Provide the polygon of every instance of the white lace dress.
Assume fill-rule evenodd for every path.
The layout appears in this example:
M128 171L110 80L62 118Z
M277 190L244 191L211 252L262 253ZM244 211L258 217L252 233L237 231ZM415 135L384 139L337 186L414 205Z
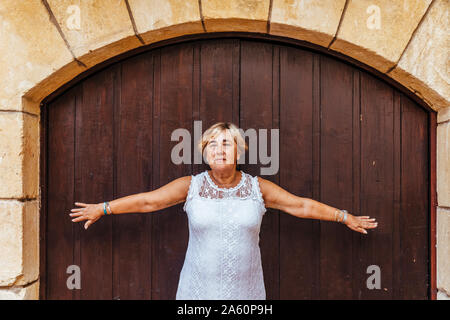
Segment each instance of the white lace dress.
M262 218L266 210L257 178L243 172L239 183L234 188L219 188L212 180L208 172L204 171L192 177L184 208L188 216L189 228L189 240L184 263L180 275L176 296L177 300L200 299L204 300L231 299L241 300L245 299L254 300L262 300L266 299L259 243L259 235Z

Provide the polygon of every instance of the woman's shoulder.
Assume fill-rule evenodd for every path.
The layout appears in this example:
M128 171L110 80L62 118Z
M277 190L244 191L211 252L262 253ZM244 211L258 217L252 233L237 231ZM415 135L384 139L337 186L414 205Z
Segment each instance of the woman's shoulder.
M254 177L253 175L253 180L255 181L256 187L258 191L263 197L263 198L274 189L275 186L276 188L276 184L275 184L269 180L263 178L259 176L255 175Z

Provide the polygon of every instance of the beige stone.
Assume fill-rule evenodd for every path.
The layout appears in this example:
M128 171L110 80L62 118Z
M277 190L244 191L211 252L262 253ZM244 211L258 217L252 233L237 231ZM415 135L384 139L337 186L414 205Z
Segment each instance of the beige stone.
M37 198L39 193L39 117L20 112L0 112L0 176L2 181L7 181L7 183L0 183L0 198Z
M49 5L74 55L88 67L90 67L103 61L142 45L134 32L132 24L125 2L121 0L87 0L75 2L72 0L48 0Z
M0 92L0 110L24 110L36 114L40 114L36 104L30 105L34 109L23 109L22 102L22 97L27 91L59 69L73 61L73 57L64 42L54 25L50 22L48 13L41 1L29 1L1 0L0 5L0 77L1 81Z
M449 24L448 14L449 16L450 2L447 0L437 0L433 4L405 51L398 64L389 74L393 78L407 87L424 100L436 110L442 108L450 106L450 80L449 76L450 66L449 52L450 48L450 41L448 28Z
M0 287L7 286L18 286L27 284L38 279L39 271L39 219L38 200L23 202L15 200L0 200Z
M21 202L13 200L0 200L0 286L8 286L13 284L22 279L23 275L22 261L23 237L22 231L23 215L23 205Z
M36 281L31 284L27 286L22 287L18 287L4 288L0 289L0 300L38 300L39 298L39 281Z
M39 166L40 158L40 118L36 116L31 116L27 114L24 114L23 119L23 128L22 155L21 153L22 161L22 188L23 192L22 197L29 199L37 199L39 195L39 176L40 170Z
M72 61L63 66L47 76L47 77L42 79L37 83L28 91L25 94L22 99L22 109L27 111L32 110L36 114L40 113L40 102L47 96L74 78L78 75L86 70L85 66L80 65L77 61L73 60Z
M146 43L153 43L159 41L184 35L204 32L201 21L198 0L171 0L167 1L153 0L129 0L131 11L136 24L136 28L139 34Z
M270 20L270 34L278 35L306 41L326 47L329 45L336 33L346 0L326 0L308 1L286 0L273 0L272 8L272 12Z
M445 292L441 290L438 290L437 296L437 300L450 300L450 296Z
M442 208L438 207L437 210L437 288L442 291L450 293L450 209L446 208Z
M19 285L26 284L39 278L39 264L40 260L39 247L39 220L40 216L39 205L39 200L34 200L24 202L23 215L23 252L22 256L23 272L23 280L18 282Z
M382 0L360 1L350 0L341 23L335 42L331 45L331 49L338 51L364 63L382 72L386 72L398 61L412 34L426 11L431 0L416 0L400 1Z
M437 195L438 205L441 206L450 207L450 122L447 122L438 124L437 129L437 175Z
M20 112L0 112L0 175L2 183L0 183L0 198L21 198L23 195L23 183L22 160L23 122L24 114Z
M443 108L438 110L437 117L437 122L440 123L450 120L450 107L446 107L448 108Z
M207 32L236 31L258 32L263 33L267 33L267 24L269 12L270 0L230 0L226 1L220 0L201 1L202 9L202 13L205 26Z

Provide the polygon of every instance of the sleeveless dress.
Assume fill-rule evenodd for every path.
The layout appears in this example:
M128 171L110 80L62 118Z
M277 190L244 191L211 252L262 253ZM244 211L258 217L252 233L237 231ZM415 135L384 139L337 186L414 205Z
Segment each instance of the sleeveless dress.
M176 296L176 300L231 300L266 300L259 243L259 235L262 218L266 210L257 178L240 171L242 175L239 183L233 188L219 188L212 180L208 172L203 172L192 176L188 193L183 209L188 214L189 240L184 263L180 274Z

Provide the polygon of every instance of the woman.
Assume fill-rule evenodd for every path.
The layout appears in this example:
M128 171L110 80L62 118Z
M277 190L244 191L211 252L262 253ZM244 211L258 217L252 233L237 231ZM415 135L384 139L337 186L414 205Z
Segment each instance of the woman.
M267 207L277 209L297 217L342 222L352 230L366 234L366 229L376 228L377 224L374 219L367 216L355 216L312 199L295 196L277 185L265 179L236 170L237 160L248 148L237 127L231 123L219 122L205 131L198 145L199 150L211 169L198 174L179 178L153 191L132 195L107 202L96 204L74 203L82 208L72 209L73 223L86 220L85 229L106 214L117 214L135 212L154 212L185 201L183 209L187 212L189 224L189 241L184 263L180 275L176 299L249 299L254 300L266 298L263 277L259 244L259 234L261 221Z

